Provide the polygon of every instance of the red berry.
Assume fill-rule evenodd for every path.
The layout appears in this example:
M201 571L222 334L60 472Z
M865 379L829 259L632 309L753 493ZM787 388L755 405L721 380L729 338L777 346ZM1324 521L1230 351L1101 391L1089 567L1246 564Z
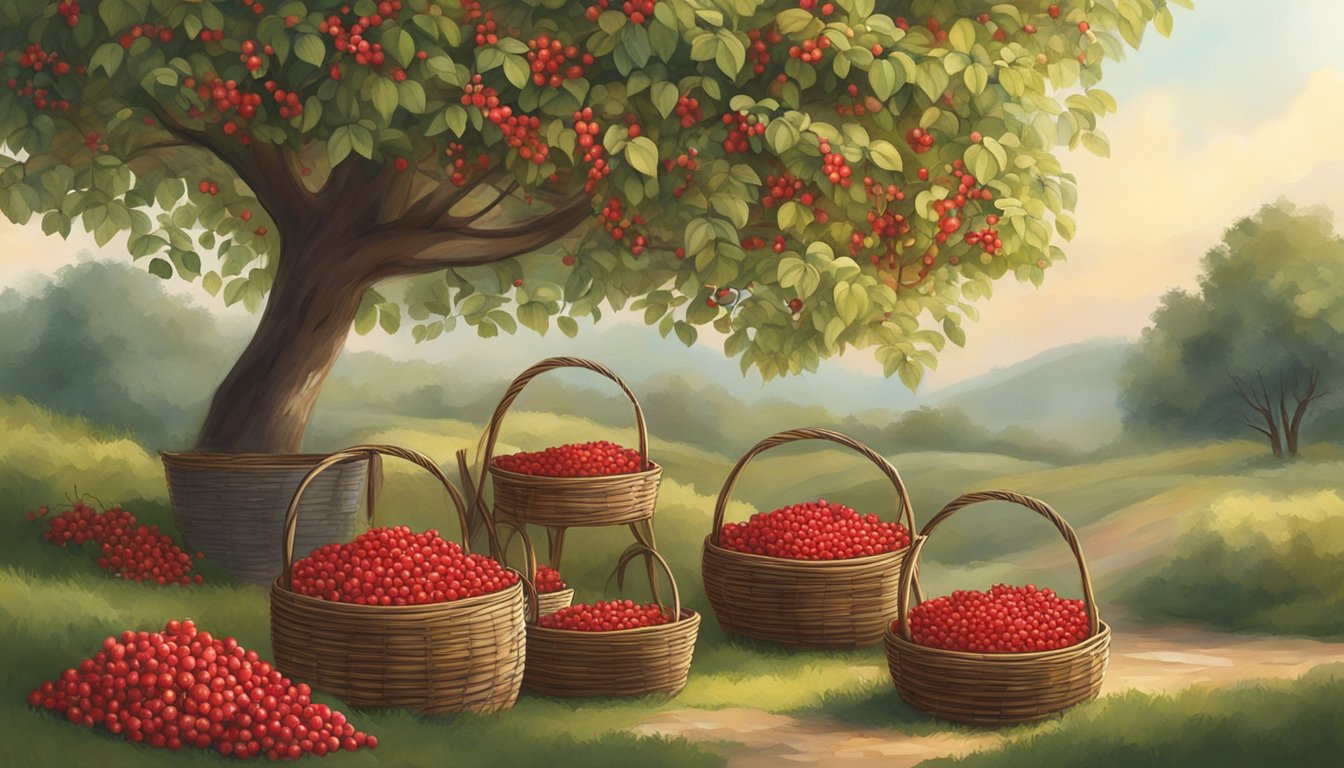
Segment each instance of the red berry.
M535 476L566 477L584 477L628 474L643 471L639 452L605 441L598 441L547 448L539 452L523 452L498 457L493 461L494 466L506 471Z
M985 653L1015 653L1054 650L1074 645L1088 637L1088 618L1083 601L1063 599L1049 589L1037 589L1033 584L1022 587L999 584L986 591L960 591L922 603L909 612L911 634L915 642L923 645L951 650ZM900 628L897 620L892 628Z
M899 523L880 521L875 514L862 515L848 507L822 499L777 509L771 512L754 514L746 523L728 523L721 528L719 545L725 549L773 557L803 560L834 560L868 556L905 549L910 543L909 532ZM794 298L800 310L803 302Z
M616 631L666 624L672 617L658 604L637 604L631 600L625 600L599 601L592 604L576 604L551 614L541 616L538 620L539 625L547 628L591 632Z

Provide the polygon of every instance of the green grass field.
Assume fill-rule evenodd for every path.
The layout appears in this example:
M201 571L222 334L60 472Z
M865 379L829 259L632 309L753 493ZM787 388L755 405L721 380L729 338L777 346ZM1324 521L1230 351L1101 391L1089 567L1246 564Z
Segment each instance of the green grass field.
M225 764L211 753L156 753L26 708L24 693L95 651L104 636L130 628L158 629L167 619L190 617L215 634L231 634L266 658L270 653L267 599L263 588L230 584L220 570L205 563L205 586L155 588L107 580L86 554L58 550L38 540L40 524L25 520L22 513L79 492L125 506L143 521L172 527L161 466L153 453L127 439L16 401L0 402L0 425L10 437L0 448L0 636L7 662L0 670L0 765L168 766ZM724 758L709 745L630 735L630 727L665 709L750 707L803 716L822 715L903 733L960 732L905 706L891 688L880 647L844 653L794 653L726 639L706 615L689 685L676 699L565 701L524 693L515 709L499 715L424 718L391 711L348 711L354 721L381 739L379 750L327 758L333 766L476 765L722 765ZM1176 697L1113 696L1038 727L1015 729L1006 749L974 758L973 765L1059 764L1072 766L1096 750L1141 754L1146 762L1097 764L1210 765L1238 744L1267 755L1280 748L1306 766L1340 745L1324 736L1298 744L1297 729L1323 722L1341 723L1341 671L1333 668L1294 684L1221 692L1195 692ZM1289 467L1268 467L1251 444L1233 442L1080 466L1052 466L989 454L900 454L892 457L910 488L920 522L958 492L1004 485L1042 496L1082 527L1121 518L1146 501L1174 490L1197 488L1196 513L1230 494L1246 491L1307 493L1327 489L1344 465L1337 453L1323 452ZM707 612L698 570L700 543L709 530L716 494L732 459L697 446L655 442L655 457L667 470L656 523L661 548L672 563L688 606ZM872 466L839 450L809 453L789 448L753 464L734 494L728 519L742 519L759 506L824 495L888 515L894 507L892 490ZM1052 546L1050 529L1024 513L988 508L967 517L929 547L931 592L962 579L996 573L1017 580L1045 576L1068 588L1075 574L1035 571L1022 562L1039 546ZM480 427L462 422L399 420L394 430L355 415L329 431L332 449L341 443L386 442L418 448L449 465L454 449L474 446ZM425 473L390 462L379 521L455 532L440 492ZM565 574L587 600L603 592L614 556L628 543L624 531L574 531L566 550ZM506 424L506 451L597 437L633 442L634 434L552 414L515 413ZM1277 697L1281 716L1257 721L1262 697Z

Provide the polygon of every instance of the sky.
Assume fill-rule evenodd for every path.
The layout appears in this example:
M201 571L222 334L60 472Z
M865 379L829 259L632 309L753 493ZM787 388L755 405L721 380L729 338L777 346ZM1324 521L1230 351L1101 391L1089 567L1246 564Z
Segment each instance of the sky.
M1331 20L1338 15L1338 0L1303 0L1271 5L1258 0L1197 0L1194 12L1173 6L1176 24L1169 40L1150 31L1141 48L1121 62L1109 62L1101 86L1117 97L1120 111L1101 122L1113 148L1110 159L1064 150L1064 164L1079 180L1078 235L1064 246L1069 259L1051 267L1041 288L1006 279L997 283L993 299L980 303L981 321L969 327L965 348L948 347L921 389L930 392L1065 344L1096 338L1136 338L1167 290L1195 287L1202 257L1233 221L1282 196L1302 205L1326 205L1344 222L1344 53ZM0 216L0 285L30 282L78 259L81 250L96 252L99 258L126 259L124 238L97 249L90 236L77 232L66 242L42 235L38 217L21 227ZM377 349L402 358L426 354L403 333L397 337L351 335L351 349ZM855 351L833 363L864 372L879 371L869 352ZM237 316L241 309L225 310L191 285L173 285L223 313Z

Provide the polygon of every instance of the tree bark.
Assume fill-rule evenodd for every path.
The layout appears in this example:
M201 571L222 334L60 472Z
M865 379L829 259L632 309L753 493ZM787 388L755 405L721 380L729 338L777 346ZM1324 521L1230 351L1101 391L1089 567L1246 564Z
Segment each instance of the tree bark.
M333 239L322 238L284 248L267 304L251 341L216 392L195 446L197 451L297 453L311 413L324 382L344 345L370 278L356 270L352 260L340 258L329 245Z

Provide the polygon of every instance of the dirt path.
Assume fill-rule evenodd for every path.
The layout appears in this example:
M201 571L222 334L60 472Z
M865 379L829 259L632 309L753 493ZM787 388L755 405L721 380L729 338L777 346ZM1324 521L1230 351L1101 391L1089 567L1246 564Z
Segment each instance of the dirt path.
M968 737L948 734L906 735L880 728L860 728L825 717L798 717L774 714L754 709L739 708L720 710L678 710L661 713L642 722L633 732L646 735L681 736L693 741L730 742L725 751L730 768L764 768L783 765L821 765L848 768L908 768L933 757L958 756L996 746L1002 738L991 731ZM1132 690L1164 694L1198 684L1222 685L1255 678L1292 678L1321 663L1344 662L1344 643L1326 643L1298 638L1229 634L1191 626L1119 630L1114 639L1102 695ZM885 675L885 668L872 671Z

